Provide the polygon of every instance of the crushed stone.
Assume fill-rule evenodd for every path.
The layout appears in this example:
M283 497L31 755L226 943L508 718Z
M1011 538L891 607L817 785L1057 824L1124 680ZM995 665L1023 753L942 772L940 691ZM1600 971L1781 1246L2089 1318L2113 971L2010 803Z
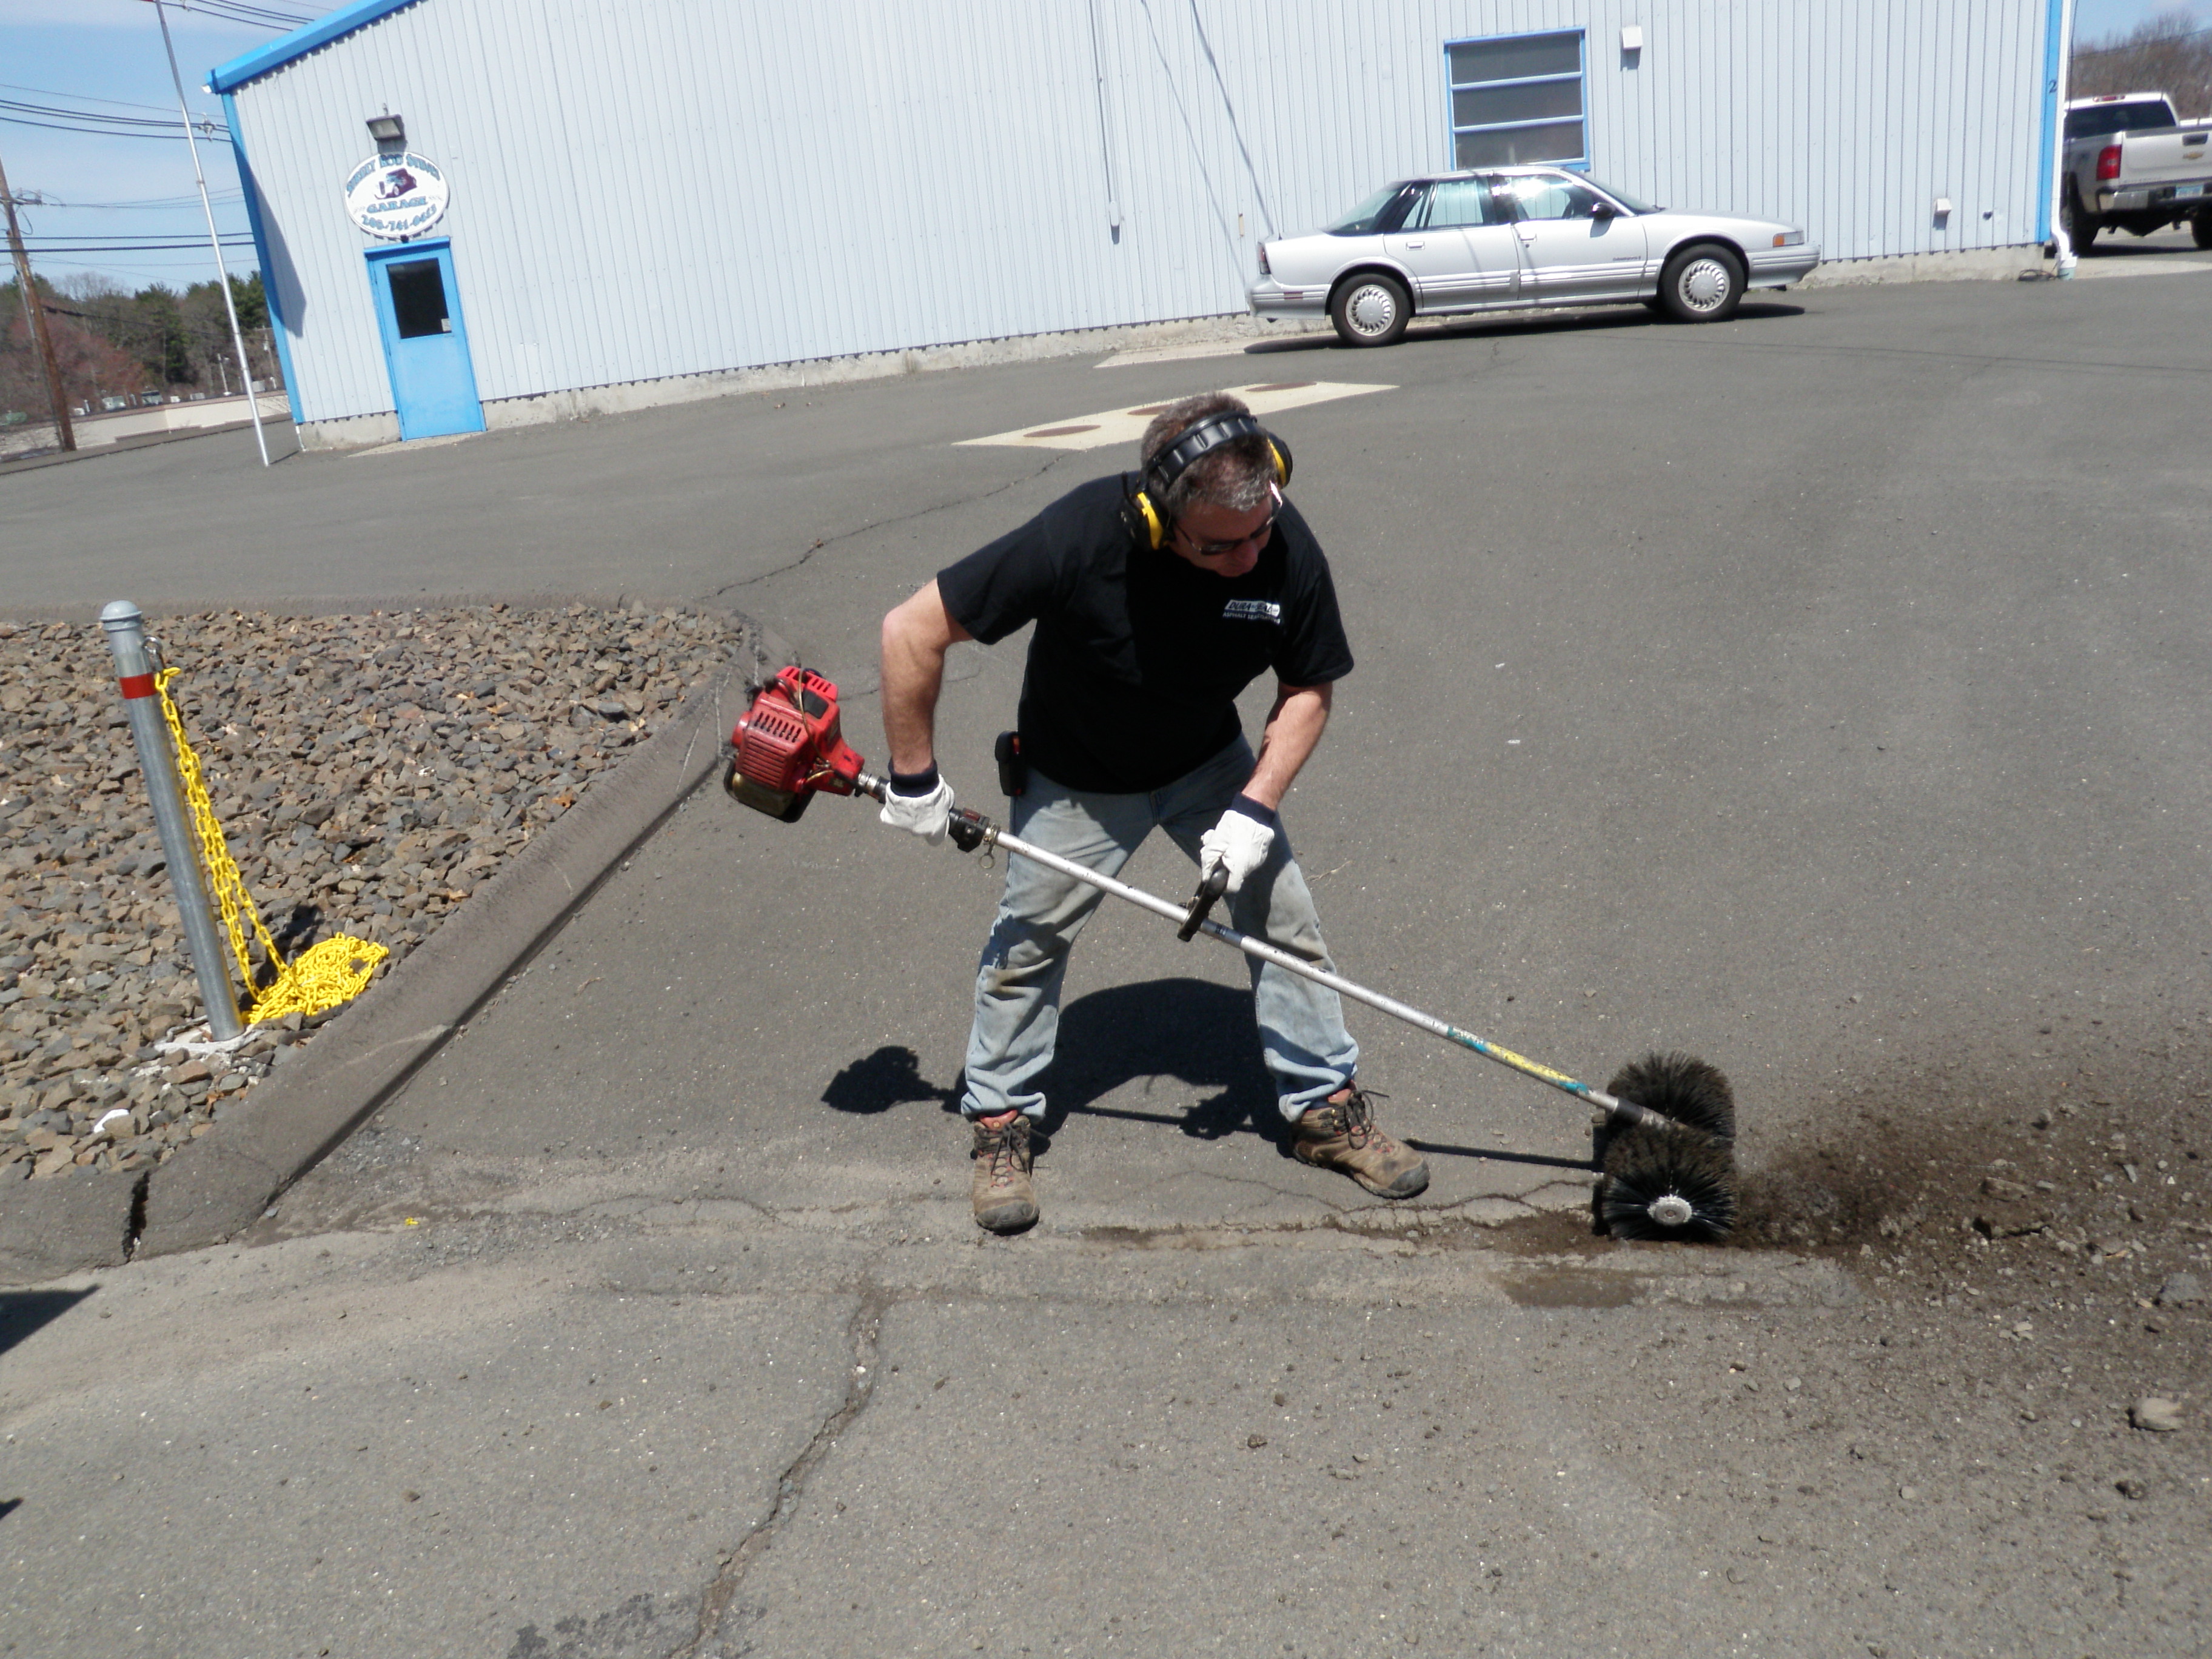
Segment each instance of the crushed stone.
M620 610L574 605L532 611L503 605L306 617L232 611L149 622L178 677L171 684L233 854L264 922L287 957L337 933L385 944L386 973L534 836L559 818L725 664L750 663L756 641L741 617L699 609ZM230 1053L194 1054L161 1045L206 1036L200 1000L105 636L98 623L0 623L0 1184L94 1169L131 1170L165 1161L343 1012L258 1028Z

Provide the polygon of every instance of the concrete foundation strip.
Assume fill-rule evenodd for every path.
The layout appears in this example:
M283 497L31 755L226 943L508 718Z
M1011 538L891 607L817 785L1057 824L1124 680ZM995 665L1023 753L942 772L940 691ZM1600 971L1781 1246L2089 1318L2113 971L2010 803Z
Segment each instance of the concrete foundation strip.
M588 899L604 878L715 770L731 725L744 706L747 668L732 665L690 695L671 721L590 788L574 807L538 836L355 1006L331 1023L296 1058L247 1091L217 1127L151 1170L83 1174L12 1185L0 1214L0 1285L26 1285L122 1262L134 1255L192 1249L222 1242L258 1218L280 1192L338 1145L400 1087ZM746 623L765 660L785 660L783 643Z

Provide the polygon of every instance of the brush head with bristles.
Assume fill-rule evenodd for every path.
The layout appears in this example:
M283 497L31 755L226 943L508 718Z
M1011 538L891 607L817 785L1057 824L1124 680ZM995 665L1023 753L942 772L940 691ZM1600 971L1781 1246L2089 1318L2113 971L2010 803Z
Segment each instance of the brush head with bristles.
M1737 1188L1733 1158L1726 1144L1693 1129L1637 1127L1615 1134L1609 1141L1596 1196L1596 1215L1613 1238L1711 1243L1724 1239L1732 1229L1737 1208Z
M1606 1085L1606 1093L1633 1102L1724 1142L1732 1142L1735 1134L1733 1091L1725 1076L1716 1067L1693 1055L1675 1052L1650 1054L1622 1067Z

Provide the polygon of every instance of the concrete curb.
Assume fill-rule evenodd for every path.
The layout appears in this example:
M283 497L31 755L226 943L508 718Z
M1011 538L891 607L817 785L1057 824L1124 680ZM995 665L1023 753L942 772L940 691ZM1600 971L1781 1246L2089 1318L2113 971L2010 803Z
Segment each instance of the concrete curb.
M149 434L109 441L70 451L46 449L0 459L0 477L131 452L163 444L252 430L252 420L243 419L219 425ZM271 442L271 465L301 453L296 441L288 449ZM284 427L290 429L293 425L289 415L282 419ZM264 422L264 432L274 422Z
M11 1180L0 1216L0 1286L33 1285L94 1268L116 1266L128 1258L137 1205L146 1177L144 1171L83 1173L41 1181Z
M281 1191L339 1144L404 1081L585 902L605 877L713 773L742 702L745 670L732 665L690 696L673 718L524 849L354 1007L240 1101L232 1117L153 1170L23 1183L9 1198L0 1220L0 1285L24 1285L124 1261L133 1255L165 1254L219 1243L258 1217ZM780 662L782 642L748 622L762 653Z
M511 611L558 611L574 604L600 611L652 612L669 605L687 605L698 610L719 609L711 599L647 596L623 590L598 593L562 590L538 592L455 591L388 596L276 596L216 602L143 598L137 600L147 621L240 611L298 617L395 616L410 612L507 605ZM98 625L100 601L68 605L18 607L0 615L0 622L28 628L63 623L93 628Z

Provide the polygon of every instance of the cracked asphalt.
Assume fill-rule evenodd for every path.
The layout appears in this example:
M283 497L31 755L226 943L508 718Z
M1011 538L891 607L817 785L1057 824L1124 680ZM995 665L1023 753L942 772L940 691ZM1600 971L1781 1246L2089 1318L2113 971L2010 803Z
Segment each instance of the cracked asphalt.
M1100 913L1072 972L1036 1231L1013 1241L975 1233L951 1097L994 876L826 799L791 828L696 795L377 1116L230 1244L0 1297L0 1654L420 1656L1607 1653L2039 1655L2201 1651L2212 1623L2212 1312L2185 1280L2211 1279L2212 1002L2207 997L2206 483L2186 441L2208 370L2194 275L2112 283L1814 290L1699 330L1621 314L1419 330L1384 354L1293 342L1249 359L1024 364L741 398L368 459L302 456L260 477L231 437L172 445L0 480L11 603L323 603L434 592L720 599L762 619L852 692L849 736L872 754L876 621L934 569L1120 458L951 447L957 439L1260 376L1386 380L1399 390L1286 414L1300 503L1331 552L1359 667L1285 816L1344 971L1546 1061L1591 1078L1655 1045L1695 1049L1734 1079L1754 1224L1740 1249L1610 1246L1580 1223L1589 1125L1571 1102L1362 1010L1352 1014L1389 1127L1428 1150L1436 1181L1418 1205L1392 1208L1285 1156L1249 1040L1241 963L1118 907ZM948 776L990 811L989 739L1012 711L1020 655L962 647L940 714ZM228 521L184 558L144 555L153 527ZM1188 870L1154 846L1127 878L1181 897ZM2130 1426L2145 1396L2177 1403L2173 1432Z

